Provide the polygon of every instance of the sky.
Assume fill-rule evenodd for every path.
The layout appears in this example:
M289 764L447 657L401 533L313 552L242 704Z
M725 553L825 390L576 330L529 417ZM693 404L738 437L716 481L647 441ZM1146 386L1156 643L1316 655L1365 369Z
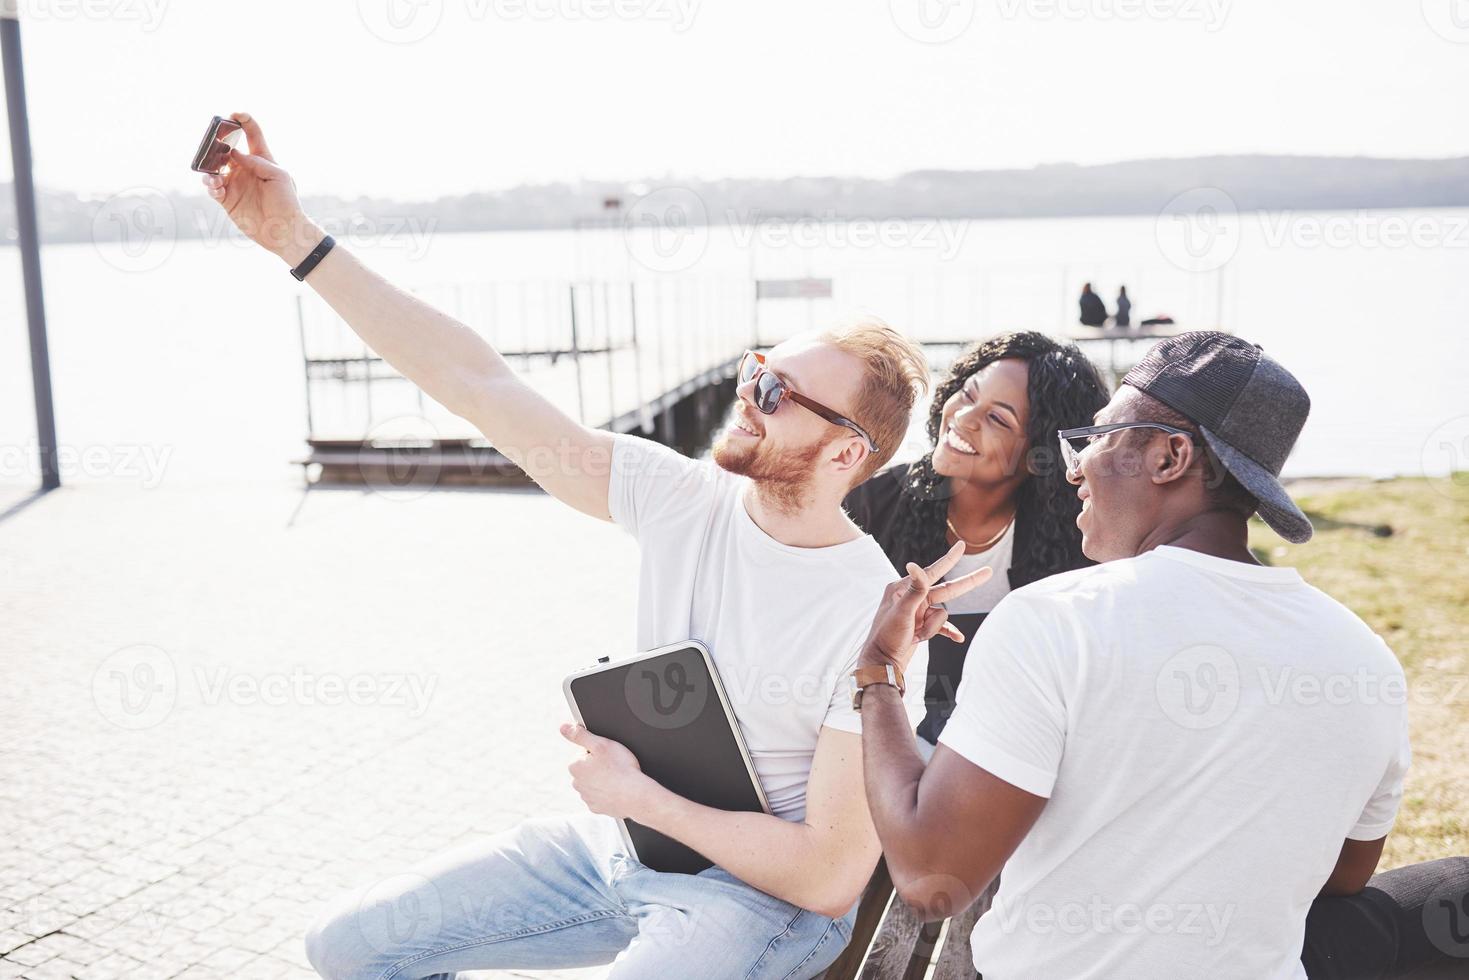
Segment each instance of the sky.
M657 177L888 176L923 168L981 169L1232 153L1267 153L1439 157L1469 154L1462 97L1469 88L1469 0L1410 0L1349 4L1324 0L336 0L19 0L37 179L43 186L101 195L127 188L194 189L188 162L211 115L248 109L262 121L276 155L305 193L367 194L415 199L549 181ZM0 174L11 174L7 144Z

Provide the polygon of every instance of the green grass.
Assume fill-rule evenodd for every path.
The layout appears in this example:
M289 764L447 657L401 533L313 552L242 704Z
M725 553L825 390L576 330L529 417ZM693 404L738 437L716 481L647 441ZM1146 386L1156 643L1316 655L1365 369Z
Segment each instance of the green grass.
M1316 535L1305 545L1289 545L1257 521L1251 523L1251 547L1268 564L1295 566L1308 581L1350 607L1381 635L1402 662L1408 678L1414 758L1396 828L1389 838L1381 867L1386 868L1445 856L1469 854L1469 472L1446 478L1344 483L1339 490L1318 482L1297 499L1316 525Z

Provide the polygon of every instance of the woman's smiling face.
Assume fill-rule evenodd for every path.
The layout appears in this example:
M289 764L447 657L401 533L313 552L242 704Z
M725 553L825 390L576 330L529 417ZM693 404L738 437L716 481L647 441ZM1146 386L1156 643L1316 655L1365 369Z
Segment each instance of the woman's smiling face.
M1007 480L1024 478L1029 408L1028 395L1029 368L1026 361L1016 358L1004 358L993 362L973 374L944 404L938 440L933 456L933 467L940 475L983 484L996 484Z

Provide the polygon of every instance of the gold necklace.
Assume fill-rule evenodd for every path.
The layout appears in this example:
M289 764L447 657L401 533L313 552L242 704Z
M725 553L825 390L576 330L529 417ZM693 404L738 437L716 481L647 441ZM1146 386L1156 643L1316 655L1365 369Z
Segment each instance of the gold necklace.
M1009 530L1014 520L1013 512L1012 516L996 535L987 541L976 545L966 540L957 530L951 519L946 514L946 522L948 529L958 541L964 542L966 553L972 551L979 553L987 551L1000 541Z

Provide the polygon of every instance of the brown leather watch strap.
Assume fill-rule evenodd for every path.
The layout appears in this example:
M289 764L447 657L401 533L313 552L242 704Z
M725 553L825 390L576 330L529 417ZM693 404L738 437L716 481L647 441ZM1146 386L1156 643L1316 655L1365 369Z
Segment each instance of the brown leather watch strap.
M901 668L893 664L861 666L851 673L853 689L853 710L860 710L863 692L866 687L876 684L886 684L896 687L900 697L906 693L905 684Z

